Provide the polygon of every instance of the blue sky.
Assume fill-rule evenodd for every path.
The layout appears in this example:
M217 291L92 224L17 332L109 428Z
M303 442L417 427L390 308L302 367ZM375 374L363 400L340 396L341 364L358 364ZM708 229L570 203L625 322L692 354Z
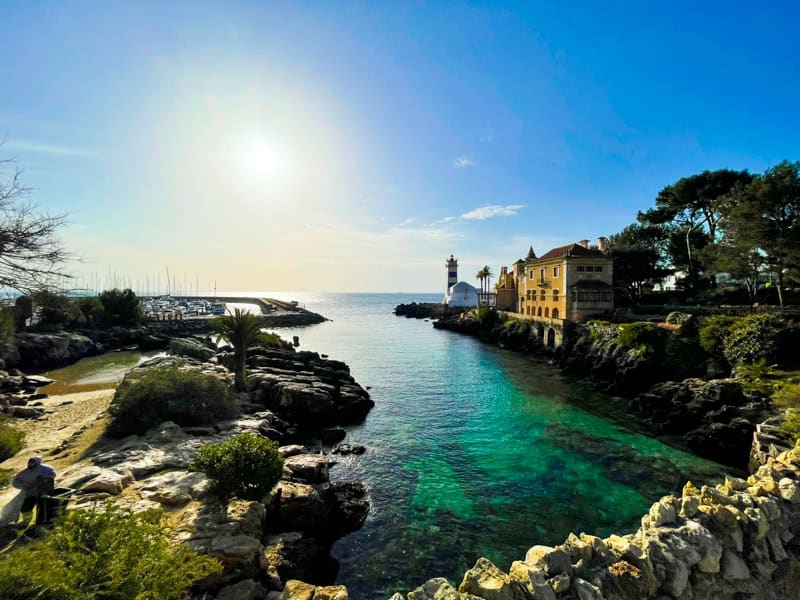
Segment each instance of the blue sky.
M466 280L486 262L496 270L523 255L531 242L540 253L562 243L613 233L632 221L664 185L703 169L744 168L757 172L784 159L796 160L799 131L800 59L794 34L800 11L792 4L679 3L462 3L448 2L162 3L0 2L0 134L5 138L0 157L16 157L38 204L48 211L71 214L64 240L84 258L73 267L80 279L112 269L137 281L164 270L217 283L221 289L381 291L423 291L443 289L445 256L457 254Z

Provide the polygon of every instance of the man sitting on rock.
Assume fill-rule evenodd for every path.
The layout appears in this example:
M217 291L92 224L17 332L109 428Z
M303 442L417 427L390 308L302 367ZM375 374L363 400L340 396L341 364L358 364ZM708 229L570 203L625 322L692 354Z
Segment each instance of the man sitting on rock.
M43 507L42 498L46 495L52 494L54 490L55 470L48 465L42 463L41 457L33 457L28 460L27 468L23 469L16 474L12 482L14 487L25 493L25 499L21 509L23 513L31 510L36 506L40 507L36 513L42 513ZM44 515L38 514L36 518L41 519Z

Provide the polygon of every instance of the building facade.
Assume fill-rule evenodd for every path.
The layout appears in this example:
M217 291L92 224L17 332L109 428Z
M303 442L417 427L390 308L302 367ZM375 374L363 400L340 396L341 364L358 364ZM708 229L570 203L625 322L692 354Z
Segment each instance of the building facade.
M515 262L512 273L503 266L497 286L497 308L537 318L560 320L584 321L613 311L613 261L606 252L606 238L599 238L597 248L591 248L587 240L552 249L538 258L531 247L525 259Z

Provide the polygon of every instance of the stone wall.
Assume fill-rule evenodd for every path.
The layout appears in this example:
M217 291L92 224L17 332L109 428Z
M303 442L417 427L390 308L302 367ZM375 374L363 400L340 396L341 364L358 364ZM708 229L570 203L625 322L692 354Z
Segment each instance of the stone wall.
M781 447L779 438L768 438L768 424L761 439L754 439L754 471L747 480L728 477L720 486L696 488L690 481L684 486L681 497L664 496L642 518L640 529L629 535L613 535L603 539L587 534L571 534L564 543L556 547L534 546L505 572L483 557L466 573L457 589L443 578L433 579L405 596L397 593L390 600L478 599L495 600L632 600L654 598L741 600L750 598L770 600L800 598L800 445L790 450Z

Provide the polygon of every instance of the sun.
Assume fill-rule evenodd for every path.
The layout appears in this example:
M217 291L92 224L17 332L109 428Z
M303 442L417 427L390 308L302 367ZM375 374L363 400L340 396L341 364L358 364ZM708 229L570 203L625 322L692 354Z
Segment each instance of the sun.
M281 153L277 147L262 140L258 140L245 145L239 156L239 161L243 169L252 176L263 177L273 177L278 175L284 171L286 165L285 156Z

